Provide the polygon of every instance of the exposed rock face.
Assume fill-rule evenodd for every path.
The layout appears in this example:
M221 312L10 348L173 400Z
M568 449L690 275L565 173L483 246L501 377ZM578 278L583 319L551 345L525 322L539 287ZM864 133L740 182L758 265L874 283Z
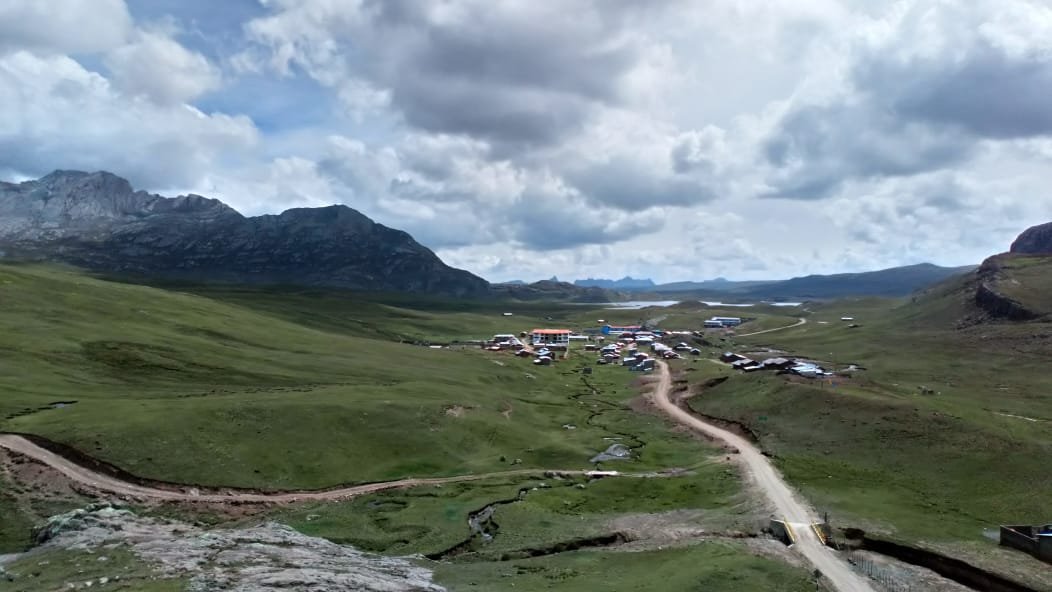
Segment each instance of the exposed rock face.
M134 190L126 180L111 174L58 171L38 180L18 184L0 183L0 249L6 257L61 261L99 271L190 281L319 286L378 291L407 291L459 296L485 296L489 284L471 273L451 268L406 233L377 224L362 214L345 206L293 209L278 215L245 217L219 201L195 195L167 198Z
M1052 254L1052 223L1047 223L1041 225L1032 227L1022 233L1013 243L1010 250L1012 253L1035 254Z
M1044 313L1034 310L1005 294L1001 286L1004 281L1004 263L1012 258L1011 253L988 258L980 267L976 274L977 283L975 295L975 304L990 318L1014 321L1029 321L1042 317Z
M431 572L404 559L371 555L318 538L305 536L284 525L269 523L238 530L202 530L190 525L167 520L162 522L139 517L128 511L102 505L53 517L38 533L38 542L51 549L95 549L115 544L126 544L134 554L155 566L163 576L191 578L190 589L202 591L268 592L275 590L310 590L398 592L441 592L445 589L433 583Z

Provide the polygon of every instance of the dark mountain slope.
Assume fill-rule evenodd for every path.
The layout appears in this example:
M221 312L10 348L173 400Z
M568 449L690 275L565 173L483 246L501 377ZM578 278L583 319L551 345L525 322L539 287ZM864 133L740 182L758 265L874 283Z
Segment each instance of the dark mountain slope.
M407 233L378 224L347 206L289 210L279 215L245 217L219 201L194 195L166 198L133 189L127 181L109 173L55 172L38 180L18 184L0 183L0 250L6 258L60 261L102 272L186 281L319 286L361 290L421 292L458 296L480 296L488 294L488 283L472 274L449 267Z
M972 271L974 267L947 268L925 263L916 265L894 268L871 272L825 275L811 275L758 286L744 290L744 294L760 297L788 299L825 299L859 295L897 297L907 295L953 276Z
M1029 254L1052 254L1052 223L1048 223L1032 227L1023 232L1013 243L1010 248L1010 253Z

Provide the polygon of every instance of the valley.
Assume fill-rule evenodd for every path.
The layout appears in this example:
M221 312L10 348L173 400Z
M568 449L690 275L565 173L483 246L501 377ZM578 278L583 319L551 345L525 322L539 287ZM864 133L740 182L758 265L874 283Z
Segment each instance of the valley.
M1045 197L1052 177L1052 0L721 2L574 0L0 0L0 577L2 592L1052 592L1052 199Z
M997 352L1005 343L1020 340L1021 325L997 322L961 327L944 321L974 314L961 278L906 300L868 299L749 309L754 320L733 331L699 332L690 340L701 348L702 358L673 360L656 376L634 376L619 367L592 367L595 355L576 350L552 367L458 343L508 328L557 324L581 331L597 322L626 323L660 317L659 326L686 327L724 311L695 302L631 311L546 302L476 304L415 297L372 297L339 292L127 285L48 265L11 265L0 268L5 365L1 431L33 438L50 451L4 437L3 551L20 553L31 546L30 527L48 516L98 500L118 501L140 515L236 529L265 517L309 535L383 555L419 554L449 590L469 589L510 567L525 590L558 579L586 591L592 575L611 570L619 553L693 566L689 582L733 563L757 589L780 589L770 575L788 569L805 590L807 560L762 533L784 511L753 484L755 469L741 468L728 442L674 427L659 404L662 396L719 424L735 423L811 509L788 520L810 538L810 522L828 519L834 538L848 544L851 529L951 556L1038 590L1051 589L1035 559L998 546L985 535L1002 523L1036 521L1050 485L1041 471L1049 444L1042 418L1052 417L1039 368L1045 352L1026 340L1027 354ZM742 374L708 360L727 350L768 350L824 360L832 368L865 367L830 384L762 373ZM881 589L834 578L866 578L841 557L821 570L819 585L837 590ZM587 460L615 440L630 447L631 459L591 464ZM484 536L470 534L469 517L494 503ZM995 369L1011 359L1016 371L1008 377ZM596 468L616 476L589 476Z

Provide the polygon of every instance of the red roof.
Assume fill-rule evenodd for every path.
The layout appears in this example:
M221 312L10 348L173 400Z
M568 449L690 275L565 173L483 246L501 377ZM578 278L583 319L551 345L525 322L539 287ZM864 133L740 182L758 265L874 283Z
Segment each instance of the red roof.
M572 332L570 330L558 329L534 329L531 334L554 335L569 334Z

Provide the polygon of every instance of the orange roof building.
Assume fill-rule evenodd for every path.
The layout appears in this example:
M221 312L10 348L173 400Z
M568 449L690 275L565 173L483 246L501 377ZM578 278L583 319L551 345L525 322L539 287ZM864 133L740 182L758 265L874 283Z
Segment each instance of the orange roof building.
M534 329L531 333L531 342L533 346L540 346L560 348L568 347L570 339L571 331L563 329Z

